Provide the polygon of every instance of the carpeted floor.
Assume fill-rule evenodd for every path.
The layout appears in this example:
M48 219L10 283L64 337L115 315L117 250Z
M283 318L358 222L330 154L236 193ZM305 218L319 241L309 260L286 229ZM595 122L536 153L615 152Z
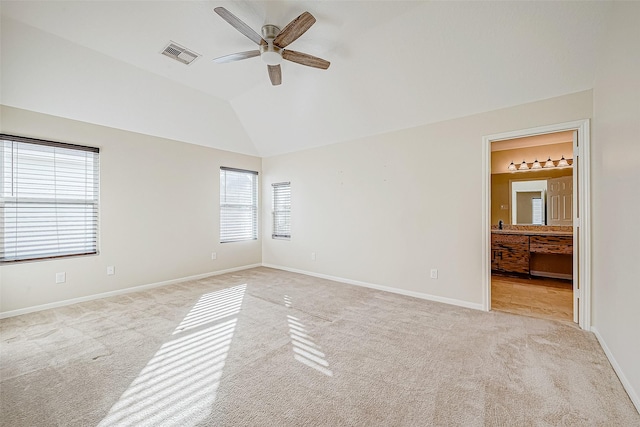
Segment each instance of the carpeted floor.
M428 426L639 426L640 418L593 335L565 323L501 313L486 313L265 268L259 268L1 320L1 422L3 426L277 426Z

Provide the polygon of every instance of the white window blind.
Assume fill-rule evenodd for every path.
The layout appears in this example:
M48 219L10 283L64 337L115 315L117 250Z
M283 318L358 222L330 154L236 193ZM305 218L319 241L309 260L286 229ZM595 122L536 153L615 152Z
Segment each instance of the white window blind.
M532 198L532 225L544 225L543 203L541 198Z
M258 206L257 172L237 169L221 167L220 172L220 243L257 239Z
M291 235L291 193L290 182L272 183L273 191L273 225L272 238L290 239Z
M0 134L0 262L8 262L97 253L98 228L99 152L97 148L79 146Z

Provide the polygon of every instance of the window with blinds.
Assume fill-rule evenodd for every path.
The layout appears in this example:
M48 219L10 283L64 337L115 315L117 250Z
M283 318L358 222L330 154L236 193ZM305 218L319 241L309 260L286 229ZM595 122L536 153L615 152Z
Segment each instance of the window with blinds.
M544 210L543 205L542 198L531 198L532 204L532 225L544 225Z
M273 191L273 225L272 238L287 239L291 239L291 193L290 182L272 183Z
M97 253L98 235L99 168L99 149L0 134L0 263Z
M258 172L222 167L220 171L220 243L257 239L258 229Z

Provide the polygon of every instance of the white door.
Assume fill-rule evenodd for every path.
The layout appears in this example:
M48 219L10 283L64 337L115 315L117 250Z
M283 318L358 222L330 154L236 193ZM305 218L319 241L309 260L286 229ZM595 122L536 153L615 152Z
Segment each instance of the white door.
M548 225L557 226L573 226L573 176L566 176L564 177L548 179L547 186L547 197L548 195L547 213Z
M581 313L579 312L580 302L580 295L581 291L580 287L579 266L579 251L580 221L579 214L580 210L578 194L580 190L578 186L579 182L580 161L578 141L578 130L573 130L573 164L572 187L572 213L571 213L573 229L573 317L574 322L580 324L580 319Z

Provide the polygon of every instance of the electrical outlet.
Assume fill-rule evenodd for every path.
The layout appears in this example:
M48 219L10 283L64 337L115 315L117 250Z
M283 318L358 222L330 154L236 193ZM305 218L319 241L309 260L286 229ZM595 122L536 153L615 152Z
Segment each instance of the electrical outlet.
M115 273L115 267L113 266L108 266L106 270L106 274L109 275L114 275Z
M314 261L316 260L316 254L317 253L313 252L311 254L311 260Z
M60 272L55 274L55 282L56 284L65 283L66 279L66 273L64 272Z
M430 272L430 278L433 279L437 279L438 277L438 270L436 269L431 269Z
M216 252L212 252L211 255L211 260L216 260L217 258L217 254Z

